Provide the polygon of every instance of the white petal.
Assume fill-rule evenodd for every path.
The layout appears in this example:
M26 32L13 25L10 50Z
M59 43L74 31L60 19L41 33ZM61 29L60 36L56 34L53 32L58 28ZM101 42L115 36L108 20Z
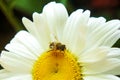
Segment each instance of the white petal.
M70 32L72 32L72 28L75 20L76 20L77 16L76 18L77 15L81 15L83 11L84 10L78 10L74 12L73 12L68 19L65 26L63 33L64 33L63 36L64 41L67 41L65 42L69 41L70 36Z
M61 39L62 35L63 28L65 24L68 17L68 14L65 7L63 7L65 6L59 3L51 2L52 3L48 3L43 9L43 15L45 16L47 24L48 24L48 28L49 27L51 32L54 36L56 38L59 40Z
M81 63L85 63L96 62L106 58L108 53L110 49L111 48L105 47L99 47L97 48L92 48L88 50L87 50L81 54L79 56L79 60Z
M6 69L9 71L18 72L30 72L33 65L33 63L43 51L41 47L35 38L31 35L25 31L20 31L20 33L19 31L15 37L14 37L10 43L9 45L8 43L6 47L5 48L10 52L2 51L0 60L0 64Z
M26 28L31 34L35 35L37 30L36 29L35 24L34 26L33 22L28 19L24 17L23 16L22 21L23 23Z
M20 72L24 73L28 73L31 72L33 65L33 64L35 61L31 59L26 58L16 54L4 51L2 51L0 61L1 66L3 66L3 68L4 68L8 71L15 72L17 72L22 73Z
M120 59L120 49L118 48L111 48L111 49L108 54L107 57L110 58L116 58ZM119 66L115 68L106 72L103 72L109 74L120 75L120 66Z
M0 70L0 80L6 80L7 79L7 80L10 80L12 77L17 77L17 76L20 76L21 74L18 73L12 73L12 72L10 72L4 69ZM22 73L22 75L26 75L27 76L28 74L27 75ZM24 77L24 76L23 76ZM15 79L14 80L15 80Z
M34 14L33 12L33 23L35 26L36 30L35 34L34 34L39 41L42 46L43 46L45 50L47 50L49 46L48 46L51 41L50 36L51 33L50 32L49 28L47 24L47 20L46 20L44 15L43 14L39 14L35 12Z
M83 65L83 73L86 74L93 74L106 72L110 70L112 70L116 68L116 67L120 67L120 59L112 58L108 59L104 59L100 61L91 63L87 63Z
M16 75L8 78L0 79L3 80L32 80L32 76L29 74L24 74L20 75Z
M4 79L5 78L13 76L15 74L13 74L9 72L4 69L0 70L0 80Z
M120 30L116 30L114 33L111 34L109 33L104 36L103 36L103 38L100 40L104 42L100 44L104 46L113 46L113 44L115 44L115 43L120 38ZM108 37L107 39L106 37ZM109 36L109 37L108 36ZM103 39L104 38L104 39ZM106 38L106 39L105 38ZM104 39L105 39L105 40ZM104 40L104 41L103 40Z
M90 15L90 13L87 9L83 14L82 11L84 10L78 10L74 12L71 14L71 15L68 19L64 30L63 39L63 43L65 43L67 45L68 49L77 54L81 53L79 52L82 51L85 46L85 42L87 30L87 26L86 25Z
M39 14L35 13L34 12L33 17L34 22L32 22L28 19L24 17L22 20L22 21L24 25L31 34L36 37L36 38L39 42L39 43L43 48L44 50L48 49L48 45L50 41L50 33L48 27L46 25L46 21L44 19L42 14Z
M120 75L120 66L116 67L114 69L104 72L104 74L111 74L116 75Z
M106 19L102 17L94 18L96 17L90 17L88 22L88 26L89 30L87 31L92 32L94 30L95 30L100 26L98 25L103 25L106 21Z
M101 23L103 24L99 23L99 25L91 29L94 29L90 31L92 32L89 32L88 38L87 41L88 39L87 43L88 41L87 46L89 47L93 46L91 47L102 46L112 46L120 37L120 31L117 30L120 28L120 21L118 20L112 20L108 22L104 23L105 21L105 20ZM89 21L91 22L87 22L90 24L88 24L89 28L93 26L95 24L96 25L94 22L95 22L94 20L93 23L91 23L92 21ZM98 22L102 20L100 18L100 20L96 18L97 19L93 19L96 20Z
M86 73L90 74L90 73L92 74L104 72L104 73L111 74L119 75L120 73L120 49L118 48L101 47L93 49L88 50L80 55L79 58L80 63L86 64L83 66L84 70L86 66L85 74L88 74ZM106 60L107 59L109 60Z
M91 76L86 76L85 75L84 80L120 80L120 78L116 76L110 75L95 75Z
M111 48L111 51L110 49L108 56L107 54L108 58L116 58L120 59L120 48Z
M24 31L21 31L17 33L15 37L11 40L10 44L8 44L5 46L5 50L6 49L9 51L18 55L20 55L24 57L28 57L35 60L39 55L40 57L40 55L43 51L43 50L36 39L30 34L28 32Z

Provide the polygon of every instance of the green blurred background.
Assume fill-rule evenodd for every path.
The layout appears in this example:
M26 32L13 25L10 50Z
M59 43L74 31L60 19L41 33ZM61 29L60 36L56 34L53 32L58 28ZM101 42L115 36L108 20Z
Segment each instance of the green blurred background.
M3 50L5 45L11 40L16 33L17 32L20 30L25 29L23 25L21 20L24 16L32 20L32 13L35 12L40 12L38 13L42 12L42 8L45 7L43 6L50 2L54 0L1 0L0 1L0 51L2 51ZM107 20L116 19L120 19L120 0L55 0L54 1L63 3L66 7L69 13L69 14L77 9L81 8L82 9L86 10L87 9L91 10L91 16L97 17L102 16L106 18ZM114 46L119 47L120 47L120 40L118 40Z

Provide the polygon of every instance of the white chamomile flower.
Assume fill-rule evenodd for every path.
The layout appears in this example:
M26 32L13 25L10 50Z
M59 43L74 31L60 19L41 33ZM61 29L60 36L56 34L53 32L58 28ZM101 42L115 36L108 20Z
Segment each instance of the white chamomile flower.
M40 13L34 13L33 16L33 21L28 20L30 19L24 18L22 19L23 23L27 29L29 31L21 31L16 34L16 35L6 47L5 46L6 51L2 51L0 59L0 63L1 65L4 69L0 70L0 80L120 80L120 78L114 75L119 75L120 73L120 49L118 48L111 48L116 41L120 38L120 21L118 20L113 20L106 22L106 20L102 17L97 18L93 17L90 17L90 11L88 10L84 11L81 9L74 11L68 18L68 14L65 7L61 4L60 3L50 2L52 3L48 3L43 9L43 12L39 14Z

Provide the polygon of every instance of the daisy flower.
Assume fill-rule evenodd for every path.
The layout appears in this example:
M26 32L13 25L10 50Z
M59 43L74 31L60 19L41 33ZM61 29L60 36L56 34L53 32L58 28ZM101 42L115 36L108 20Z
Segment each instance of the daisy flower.
M113 20L106 22L106 19L102 17L94 18L96 17L90 17L90 11L88 10L83 11L82 9L75 10L69 17L66 9L63 5L59 3L51 2L46 5L43 9L42 13L33 13L33 22L28 19L24 17L22 20L24 25L28 31L28 32L23 30L17 33L14 38L10 41L10 43L5 46L5 50L1 52L0 63L3 68L0 72L0 80L120 80L120 78L114 75L119 75L120 73L120 49L115 47L111 48L116 41L120 38L120 21L118 20Z

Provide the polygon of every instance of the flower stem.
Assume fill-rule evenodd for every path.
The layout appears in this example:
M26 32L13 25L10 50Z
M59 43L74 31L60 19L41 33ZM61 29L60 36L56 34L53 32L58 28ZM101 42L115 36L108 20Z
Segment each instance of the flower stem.
M13 12L11 8L8 8L10 7L6 5L3 1L4 0L0 0L0 8L1 10L4 14L12 26L13 29L17 32L22 29L23 29L23 28L20 23L19 23L17 19L13 14Z

